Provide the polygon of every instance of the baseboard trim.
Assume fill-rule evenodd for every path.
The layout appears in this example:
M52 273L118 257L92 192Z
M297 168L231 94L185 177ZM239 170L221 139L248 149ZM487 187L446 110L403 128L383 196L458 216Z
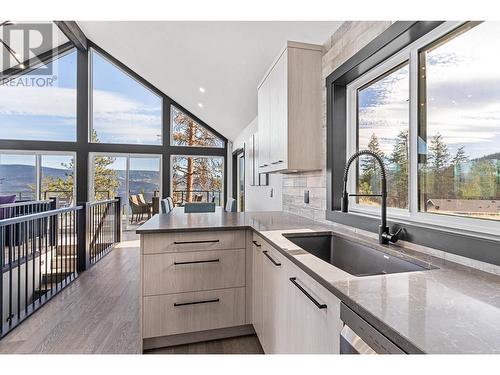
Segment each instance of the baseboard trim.
M222 328L203 331L185 333L173 335L148 338L143 339L143 351L171 346L181 345L199 342L208 341L255 334L254 328L252 324L247 324L239 326Z

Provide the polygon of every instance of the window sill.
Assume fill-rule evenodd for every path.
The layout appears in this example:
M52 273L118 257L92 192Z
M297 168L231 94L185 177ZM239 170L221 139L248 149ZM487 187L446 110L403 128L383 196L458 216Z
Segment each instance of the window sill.
M436 230L452 234L463 235L480 239L486 239L494 241L500 241L500 223L492 222L486 222L480 219L472 219L460 218L436 214L419 213L418 217L412 216L408 213L394 213L389 210L387 216L388 221L398 224L405 225L409 225L423 229ZM380 210L363 209L357 206L345 215L355 215L359 217L363 217L375 220L380 220ZM471 220L480 223L474 223L467 226L460 222L464 220ZM440 215L437 217L431 218L435 215Z

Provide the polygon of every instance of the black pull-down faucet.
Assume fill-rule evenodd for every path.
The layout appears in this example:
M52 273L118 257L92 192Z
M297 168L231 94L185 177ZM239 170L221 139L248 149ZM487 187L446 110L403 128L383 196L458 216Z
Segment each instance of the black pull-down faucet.
M390 242L396 242L401 229L399 229L397 233L391 234L387 225L387 184L386 171L382 160L380 156L373 152L368 150L360 150L351 156L347 162L344 172L344 185L341 204L341 212L348 213L349 196L372 196L381 197L381 224L379 227L379 243L383 244L387 244ZM371 156L376 160L380 166L381 172L381 194L347 194L347 184L349 169L353 161L363 155Z

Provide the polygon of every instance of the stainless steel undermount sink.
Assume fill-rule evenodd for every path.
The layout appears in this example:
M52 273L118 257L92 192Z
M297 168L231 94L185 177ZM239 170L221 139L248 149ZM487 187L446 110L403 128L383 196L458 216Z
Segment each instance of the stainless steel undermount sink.
M427 265L420 265L375 249L366 245L337 236L329 232L315 232L311 233L284 233L283 236L309 253L333 265L354 276L366 276L429 270L435 267Z

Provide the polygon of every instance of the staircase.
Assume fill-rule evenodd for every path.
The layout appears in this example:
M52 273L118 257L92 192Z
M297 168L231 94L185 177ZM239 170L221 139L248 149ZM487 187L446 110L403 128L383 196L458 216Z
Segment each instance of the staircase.
M52 290L60 289L59 283L63 282L67 278L72 275L72 273L76 271L76 264L77 258L75 245L58 245L53 255L46 260L49 262L48 267L48 272L41 275L41 282L37 289L36 288L33 294L33 299L35 300L40 298Z

